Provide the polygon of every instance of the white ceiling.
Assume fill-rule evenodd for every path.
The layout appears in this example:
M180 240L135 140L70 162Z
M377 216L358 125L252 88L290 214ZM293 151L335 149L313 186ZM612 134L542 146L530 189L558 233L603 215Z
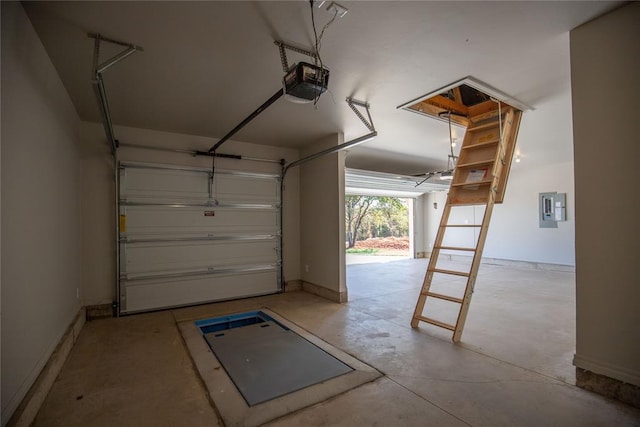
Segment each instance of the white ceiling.
M340 0L350 11L328 28L322 41L321 57L330 71L330 92L322 96L317 107L279 100L233 137L240 141L298 148L335 132L344 132L346 141L368 132L343 101L349 96L371 103L372 118L380 136L350 151L347 160L349 167L408 175L446 167L448 135L447 124L402 110L397 106L458 79L470 75L540 110L554 104L554 94L569 91L568 52L568 31L620 4L607 2L361 2ZM104 73L114 124L221 138L280 88L283 71L274 39L311 50L313 37L308 1L228 2L27 2L23 3L82 119L96 122L100 119L91 82L93 40L85 36L88 31L135 44L145 48ZM318 31L332 16L323 9L315 9ZM289 53L289 63L310 59L295 53ZM103 48L103 60L122 48ZM230 141L222 151L234 152ZM538 140L554 140L539 134Z

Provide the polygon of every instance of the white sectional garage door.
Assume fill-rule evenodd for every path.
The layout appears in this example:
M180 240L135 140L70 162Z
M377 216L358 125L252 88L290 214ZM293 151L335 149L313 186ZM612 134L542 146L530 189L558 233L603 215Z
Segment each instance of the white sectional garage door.
M280 238L280 183L278 175L224 170L216 170L215 179L211 180L211 170L138 163L121 163L119 177L119 301L122 314L275 293L281 291L280 268L281 261Z

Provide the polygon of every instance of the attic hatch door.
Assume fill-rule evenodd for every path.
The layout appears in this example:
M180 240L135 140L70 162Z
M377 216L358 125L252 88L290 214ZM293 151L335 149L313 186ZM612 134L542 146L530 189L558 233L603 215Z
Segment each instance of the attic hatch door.
M419 97L397 107L398 109L402 109L466 128L471 128L495 120L500 120L499 116L505 116L510 110L515 112L515 129L513 143L506 144L505 151L502 161L505 168L497 187L496 203L502 203L515 149L519 123L523 112L533 108L503 92L489 85L471 77L467 77Z
M213 186L209 169L127 162L119 164L120 266L120 313L124 314L276 293L281 291L280 202L280 179L278 174L255 173L217 169Z

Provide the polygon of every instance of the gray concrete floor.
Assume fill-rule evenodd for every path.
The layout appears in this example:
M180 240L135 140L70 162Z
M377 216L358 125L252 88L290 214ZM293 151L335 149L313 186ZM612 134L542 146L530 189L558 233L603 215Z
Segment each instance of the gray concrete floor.
M462 342L453 345L448 332L423 324L416 331L408 326L426 267L426 260L403 260L390 262L349 265L347 275L350 303L339 305L303 292L299 292L88 322L35 420L35 426L221 426L216 410L210 403L177 328L176 322L266 307L385 374L382 378L336 397L270 422L272 426L370 425L393 426L521 425L604 426L640 425L640 410L575 387L571 360L575 346L575 277L574 273L482 265ZM456 279L438 278L433 287L458 289L464 284ZM444 306L426 307L434 317L448 317ZM456 268L456 262L449 262L447 267Z

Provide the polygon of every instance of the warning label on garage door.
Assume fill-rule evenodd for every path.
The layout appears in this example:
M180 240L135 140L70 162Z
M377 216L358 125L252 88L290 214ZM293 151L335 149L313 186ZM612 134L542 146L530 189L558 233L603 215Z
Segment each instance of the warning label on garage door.
M215 216L215 211L204 211L204 216Z

